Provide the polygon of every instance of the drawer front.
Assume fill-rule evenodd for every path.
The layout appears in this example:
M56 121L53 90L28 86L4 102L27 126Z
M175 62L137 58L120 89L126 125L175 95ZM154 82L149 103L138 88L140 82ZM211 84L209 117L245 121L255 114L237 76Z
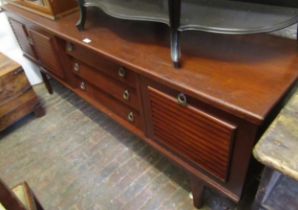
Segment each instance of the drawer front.
M31 88L31 86L28 81L23 70L20 68L5 75L0 78L0 105L16 97L17 97Z
M138 128L141 128L141 119L138 111L136 111L133 109L122 103L103 92L98 89L91 84L87 82L84 79L77 77L77 89L79 89L86 95L94 99L103 106L104 106L112 112L114 113L128 122Z
M118 81L108 77L100 72L90 68L87 66L77 61L74 61L72 67L73 65L73 72L77 75L103 91L119 100L137 110L139 110L139 104L137 95L135 89L125 84L121 83Z
M123 82L133 87L136 87L136 74L133 72L123 67L122 66L110 61L91 51L85 48L75 45L67 43L66 49L67 53L78 60L88 64L89 65L95 68L99 71L115 79Z
M177 99L150 86L148 88L151 117L151 131L154 139L179 156L192 164L201 168L223 181L227 181L232 144L236 127L212 116L193 106L187 104L187 98L181 93Z

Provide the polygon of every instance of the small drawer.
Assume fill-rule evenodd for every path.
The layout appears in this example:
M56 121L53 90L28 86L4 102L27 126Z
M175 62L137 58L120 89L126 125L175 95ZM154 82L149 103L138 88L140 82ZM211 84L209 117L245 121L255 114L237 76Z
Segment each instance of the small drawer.
M121 83L118 82L118 81L103 74L102 73L74 60L72 66L73 72L77 75L103 91L135 109L139 110L139 104L137 95L135 89L125 84Z
M76 77L76 89L80 91L83 95L87 96L95 100L95 101L108 109L131 124L138 128L141 128L141 121L140 117L139 112L133 109L113 98L95 87L91 84L87 82L83 79L79 77Z
M133 72L116 63L112 62L100 55L84 47L83 47L69 43L66 44L66 49L67 53L78 60L88 64L97 70L115 79L123 82L130 86L135 87L136 87L136 74Z

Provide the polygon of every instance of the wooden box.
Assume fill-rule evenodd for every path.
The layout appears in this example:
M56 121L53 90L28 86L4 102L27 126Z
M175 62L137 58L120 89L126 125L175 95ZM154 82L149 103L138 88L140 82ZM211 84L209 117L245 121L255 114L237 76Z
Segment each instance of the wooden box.
M0 53L0 132L6 128L28 114L33 112L37 115L40 116L44 114L43 110L40 105L38 98L29 83L21 66L7 57Z
M59 17L67 14L77 9L77 4L76 0L62 0L64 1L58 0L12 0L8 0L8 3L13 4L39 14L43 16L47 17L51 19L55 19Z

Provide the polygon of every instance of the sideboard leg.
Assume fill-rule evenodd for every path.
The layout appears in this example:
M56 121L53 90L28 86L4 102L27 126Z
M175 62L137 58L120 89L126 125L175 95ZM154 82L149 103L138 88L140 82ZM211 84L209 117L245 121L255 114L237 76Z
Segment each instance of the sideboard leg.
M205 187L202 181L197 178L193 177L190 177L191 191L192 189L193 202L194 206L199 209L202 208L203 204L203 199L204 189Z
M80 19L79 20L76 24L76 25L79 31L80 29L80 31L84 30L86 18L87 13L86 15L87 10L86 12L86 7L84 5L85 1L83 0L79 0L80 15Z
M53 94L53 90L48 78L47 77L46 73L45 73L41 71L41 74L42 78L47 90L48 90L49 94Z
M38 103L35 107L33 111L34 115L36 116L34 117L40 118L38 117L43 117L45 115L45 111L43 107L42 107L40 103Z

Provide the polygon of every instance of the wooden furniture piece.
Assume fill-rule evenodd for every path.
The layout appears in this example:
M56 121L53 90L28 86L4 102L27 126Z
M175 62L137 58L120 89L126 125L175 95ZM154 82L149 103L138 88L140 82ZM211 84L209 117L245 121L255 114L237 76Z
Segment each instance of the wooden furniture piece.
M20 184L16 186L10 190L2 180L0 180L0 210L43 210L43 208L31 189L30 189L29 185L25 182Z
M80 12L80 18L77 24L78 30L83 30L85 24L88 7L97 7L109 15L121 19L143 21L152 21L166 24L170 29L171 57L175 67L180 67L180 32L191 30L195 30L223 34L250 34L268 32L282 29L288 26L298 23L298 5L297 1L287 0L271 0L270 2L261 0L207 0L209 1L201 0L134 0L130 1L116 0L79 0Z
M298 187L298 164L297 166L298 159L297 155L298 143L298 90L296 90L295 94L281 112L255 147L254 150L254 155L265 167L255 201L253 208L256 210L263 209L280 210L284 209L291 210L296 210L298 205L297 197Z
M295 40L289 40L269 35L233 36L185 33L183 49L186 57L184 65L179 71L175 71L170 58L168 58L167 37L167 29L153 23L146 24L130 21L118 21L90 8L85 32L79 32L76 27L71 27L77 20L79 13L71 14L56 21L51 21L45 18L39 18L34 14L11 5L6 5L5 10L10 22L18 22L32 41L31 49L35 52L42 71L56 79L98 109L138 136L150 145L189 173L193 191L194 203L197 207L202 205L201 198L205 187L214 188L237 203L241 198L244 186L249 177L253 146L278 112L297 81L298 72L297 68L298 56ZM23 33L15 32L16 36L23 36Z
M44 111L39 102L38 98L30 85L22 68L19 64L13 61L4 55L0 53L0 132L6 128L17 121L30 113L34 112L36 116L40 117L40 116L44 115Z
M58 0L7 0L7 2L36 13L49 18L51 19L55 19L67 14L76 10L78 5L76 1L77 0L62 0L64 1Z

